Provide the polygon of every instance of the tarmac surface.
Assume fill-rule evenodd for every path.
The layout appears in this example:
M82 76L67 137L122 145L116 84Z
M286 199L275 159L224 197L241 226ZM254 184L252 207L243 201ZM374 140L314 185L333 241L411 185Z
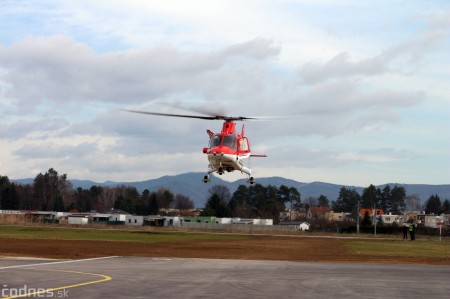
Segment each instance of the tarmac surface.
M369 264L353 263L325 263L303 262L172 258L124 257L108 257L78 260L58 260L27 258L0 258L0 297L5 298L226 298L333 298L337 297L354 298L450 298L450 266Z

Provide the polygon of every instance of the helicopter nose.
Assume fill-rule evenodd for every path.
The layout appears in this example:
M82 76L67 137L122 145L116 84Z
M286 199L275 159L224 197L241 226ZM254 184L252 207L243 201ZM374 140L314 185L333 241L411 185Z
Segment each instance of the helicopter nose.
M221 146L217 146L212 148L208 151L208 154L217 155L221 155L223 156L225 154L233 154L233 152L227 147Z

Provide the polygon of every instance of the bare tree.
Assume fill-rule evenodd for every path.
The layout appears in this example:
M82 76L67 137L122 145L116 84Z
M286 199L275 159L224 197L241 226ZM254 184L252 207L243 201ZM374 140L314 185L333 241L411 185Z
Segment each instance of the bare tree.
M412 194L405 197L406 210L409 211L419 211L421 210L421 206L420 199L418 194Z
M214 185L208 190L210 197L215 194L217 194L220 199L225 203L228 203L231 197L231 194L229 190L226 186L222 185Z
M174 203L174 208L178 209L180 212L180 214L182 214L187 210L192 209L194 208L194 204L192 200L188 197L180 194L178 194L175 196Z
M310 207L315 206L319 205L318 204L318 199L315 197L310 196L308 197L304 200L304 204Z
M114 203L117 197L117 193L118 193L116 188L106 187L102 187L102 191L98 198L97 205L96 207L97 211L105 212L112 209L114 207Z

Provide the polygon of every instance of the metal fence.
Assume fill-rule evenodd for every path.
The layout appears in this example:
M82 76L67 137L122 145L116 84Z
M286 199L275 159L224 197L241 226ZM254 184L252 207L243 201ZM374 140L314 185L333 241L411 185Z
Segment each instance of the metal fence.
M253 232L269 232L280 231L291 232L299 230L297 225L265 225L243 224L224 224L210 223L188 222L183 222L182 226L183 228L194 229L217 230L234 231L234 230L238 231Z

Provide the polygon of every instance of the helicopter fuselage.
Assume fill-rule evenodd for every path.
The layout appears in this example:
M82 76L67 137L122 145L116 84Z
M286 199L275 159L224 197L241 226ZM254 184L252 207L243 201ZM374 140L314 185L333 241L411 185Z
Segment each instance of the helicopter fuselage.
M221 175L226 171L231 172L237 170L247 174L251 176L251 170L244 166L244 160L250 156L250 154L241 155L237 155L236 153L229 154L225 153L226 149L223 147L218 147L213 149L208 153L208 157L209 165L208 173L217 172Z
M235 130L235 123L227 120L223 125L222 132L218 134L215 134L208 130L208 133L210 137L209 147L204 149L204 153L208 155L209 166L208 169L208 173L218 172L221 176L225 171L230 172L237 170L247 174L247 175L251 175L251 169L244 166L244 160L250 157L250 147L247 139L244 135L244 129L241 134L237 134Z

